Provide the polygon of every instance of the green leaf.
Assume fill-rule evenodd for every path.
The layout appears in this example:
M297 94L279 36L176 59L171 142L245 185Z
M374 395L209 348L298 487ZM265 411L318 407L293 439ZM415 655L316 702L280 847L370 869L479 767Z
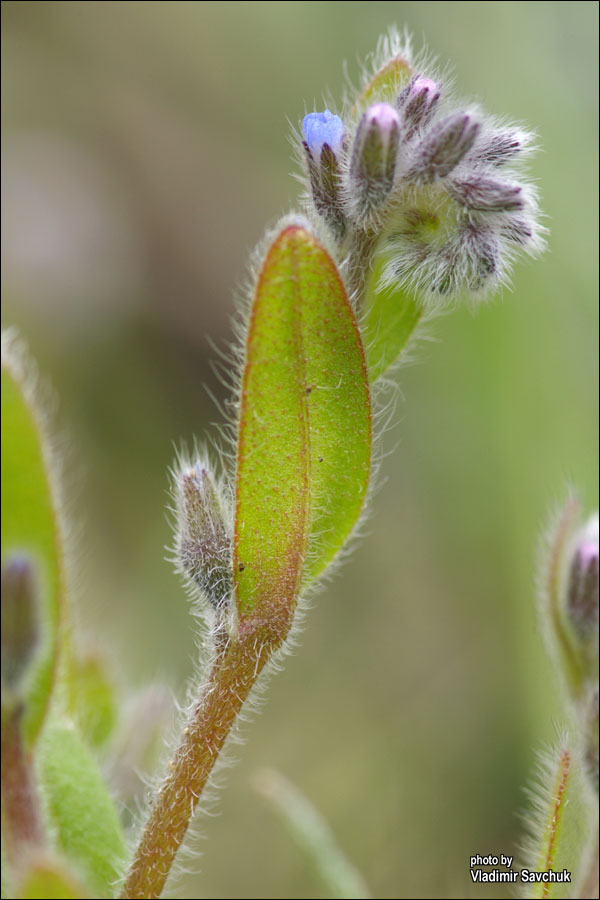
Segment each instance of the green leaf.
M256 788L271 803L294 840L306 856L332 897L353 900L359 900L370 896L362 876L347 858L337 843L333 834L327 823L311 803L291 782L280 773L273 770L266 769L260 771L256 779Z
M40 786L45 802L49 820L56 828L58 846L65 856L85 873L86 879L95 890L94 896L103 898L112 896L115 882L122 876L126 850L119 817L95 760L73 727L57 720L51 720L45 728L38 743L36 757Z
M357 116L374 103L383 102L393 104L402 89L412 75L412 69L410 63L402 57L397 56L388 60L372 77L364 87L357 99L352 111L353 115Z
M321 573L345 543L360 514L369 482L371 450L371 409L365 359L356 320L335 264L315 236L304 225L294 224L282 229L269 248L257 281L249 323L241 399L236 486L236 516L234 546L234 571L240 615L245 616L257 608L291 609L298 594L304 574L307 581Z
M380 281L384 260L380 257L376 257L366 288L363 325L362 327L369 370L369 378L372 384L385 373L407 347L423 314L423 307L412 295L396 285L380 288Z
M104 746L113 733L118 719L118 705L115 686L108 670L107 662L99 653L89 652L84 655L74 654L66 675L70 705L82 735L91 747L98 749Z
M574 891L573 884L577 885L585 876L585 866L590 837L593 833L592 813L579 767L579 757L563 739L559 746L553 748L542 760L536 786L532 792L532 814L528 826L529 835L526 843L524 867L530 872L544 873L549 871L560 872L564 869L571 873L571 883L528 881L523 883L523 896L530 898L567 898L583 895Z
M38 408L35 390L35 376L20 347L9 337L3 335L2 346L2 456L1 471L2 485L1 522L2 560L12 553L25 552L34 560L40 591L40 603L43 622L42 646L38 650L27 689L24 725L24 734L29 743L33 742L40 730L49 701L57 666L58 632L64 593L64 577L61 532L58 514L58 494L43 412Z

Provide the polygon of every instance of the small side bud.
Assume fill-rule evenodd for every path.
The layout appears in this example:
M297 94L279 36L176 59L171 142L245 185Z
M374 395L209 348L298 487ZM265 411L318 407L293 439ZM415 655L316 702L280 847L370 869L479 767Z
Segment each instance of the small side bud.
M2 566L1 579L1 671L3 687L17 694L34 658L40 635L39 609L37 589L33 564L28 557L19 555L8 558Z
M523 218L517 218L511 217L503 222L501 228L501 235L508 241L521 247L526 247L535 241L535 231L532 223Z
M320 113L311 113L304 117L302 127L304 148L313 198L317 211L325 220L336 236L340 240L344 237L346 230L346 222L342 207L340 193L340 176L339 157L344 147L344 125L341 118L326 110Z
M397 98L396 105L403 121L402 139L406 141L411 139L419 127L424 127L429 123L437 107L441 94L440 88L435 81L423 76L418 75L409 82Z
M178 491L179 524L180 532L178 546L179 561L183 571L202 592L216 611L222 610L227 603L232 589L231 550L231 539L222 501L212 473L206 464L197 462L194 466L183 471L179 476Z
M577 537L571 560L568 578L566 609L569 619L579 637L585 640L597 630L599 615L599 559L598 516L593 516Z
M353 200L357 217L367 220L383 206L393 187L400 133L400 119L397 111L388 103L379 103L370 107L363 115L359 123L355 137L350 168L350 194Z
M469 156L470 161L499 167L510 161L527 149L531 140L528 135L514 131L495 131L484 134L475 146L473 151Z
M466 155L474 144L480 127L478 122L473 122L471 116L465 113L457 113L448 117L432 127L415 149L415 158L412 166L407 174L410 179L424 183L430 183L437 179L446 177Z
M599 764L599 688L597 683L594 689L588 698L587 707L584 712L584 756L586 773L594 789L598 793L600 785Z
M468 210L484 212L511 212L522 209L524 205L523 193L521 186L478 172L459 179L451 179L448 188L450 194L457 203Z
M469 290L477 293L485 289L490 282L498 278L500 273L500 251L496 237L492 229L469 223L464 226L461 233L462 249L465 260L465 276Z

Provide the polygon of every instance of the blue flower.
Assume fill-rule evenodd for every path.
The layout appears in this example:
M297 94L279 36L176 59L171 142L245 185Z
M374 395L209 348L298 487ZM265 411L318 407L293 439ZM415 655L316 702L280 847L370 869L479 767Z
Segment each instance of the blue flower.
M342 149L344 133L344 126L340 117L331 113L328 109L323 112L311 113L305 116L302 124L303 136L313 157L318 161L324 144L328 144L335 155Z

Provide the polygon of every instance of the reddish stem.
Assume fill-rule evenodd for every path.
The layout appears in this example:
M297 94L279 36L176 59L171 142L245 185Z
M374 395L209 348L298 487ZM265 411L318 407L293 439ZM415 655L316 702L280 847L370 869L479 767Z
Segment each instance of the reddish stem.
M24 858L32 849L45 846L45 835L30 755L25 749L22 732L23 705L19 704L11 709L2 711L1 740L1 768L0 781L2 789L1 795L2 829L5 850L9 864L16 868L21 864Z
M267 661L282 643L289 628L289 621L279 622L281 629L254 621L241 628L237 637L229 642L213 666L202 696L192 714L174 758L169 762L169 770L159 791L140 840L122 892L121 898L156 898L160 896L177 852L183 841L198 801L234 723Z

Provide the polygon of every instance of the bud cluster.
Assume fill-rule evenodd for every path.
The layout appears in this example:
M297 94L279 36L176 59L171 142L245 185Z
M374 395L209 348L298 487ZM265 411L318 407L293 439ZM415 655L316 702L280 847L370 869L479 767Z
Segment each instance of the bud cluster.
M477 109L453 109L442 84L425 73L414 71L408 59L394 56L408 50L392 37L381 73L395 61L403 64L396 69L405 73L404 84L399 80L395 96L390 96L389 84L382 82L378 97L378 73L362 95L369 99L361 113L361 99L344 119L327 111L306 115L301 128L313 208L327 222L343 253L348 251L351 233L367 232L375 237L378 251L384 255L383 283L401 285L417 293L423 301L467 295L481 296L508 278L510 263L518 249L533 254L544 246L535 191L518 170L531 148L531 136L517 127L500 127Z

